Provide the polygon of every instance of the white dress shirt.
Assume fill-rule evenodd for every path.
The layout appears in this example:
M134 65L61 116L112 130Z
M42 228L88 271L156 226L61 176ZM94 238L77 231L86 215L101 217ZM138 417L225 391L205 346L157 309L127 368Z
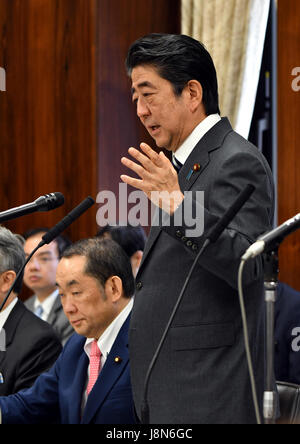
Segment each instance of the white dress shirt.
M18 299L16 296L11 303L3 310L0 313L0 330L2 329L11 312L16 304L18 300Z
M41 318L42 319L46 322L51 311L57 297L58 297L59 291L57 288L56 290L51 293L43 302L40 302L37 297L35 297L34 304L34 311L36 310L38 306L41 306L43 308L43 312Z
M220 114L211 114L198 124L192 132L186 139L178 149L171 155L175 156L178 161L183 165L197 144L206 133L217 123L221 120Z

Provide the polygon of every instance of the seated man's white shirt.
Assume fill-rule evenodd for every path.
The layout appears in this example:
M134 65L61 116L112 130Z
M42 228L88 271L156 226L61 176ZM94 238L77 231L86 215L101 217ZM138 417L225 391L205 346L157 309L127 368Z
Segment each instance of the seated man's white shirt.
M59 291L57 288L56 290L51 293L43 302L39 302L38 298L36 297L35 296L34 307L34 311L36 310L38 306L42 306L43 312L41 317L44 321L48 321L47 320L55 302L57 297L58 297Z

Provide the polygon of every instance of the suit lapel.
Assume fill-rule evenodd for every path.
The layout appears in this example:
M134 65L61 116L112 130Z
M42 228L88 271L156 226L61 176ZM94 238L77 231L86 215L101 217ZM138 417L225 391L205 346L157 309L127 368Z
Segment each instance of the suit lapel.
M48 321L52 326L57 317L57 312L60 310L61 306L60 298L58 297L57 296L51 310L47 319L47 323Z
M102 406L107 396L114 386L119 377L128 363L129 358L128 345L128 334L130 314L120 330L111 350L96 382L88 398L84 412L82 423L90 423L93 417ZM118 362L114 361L116 357L122 358Z
M141 270L147 256L155 243L161 232L161 228L158 226L152 226L147 240L143 254L141 263L139 269L138 273L139 274L140 269ZM160 213L160 211L157 207L156 214ZM138 275L137 276L138 279Z
M72 385L74 389L70 392L70 396L68 400L69 412L69 422L72 424L76 424L80 423L83 392L85 388L87 377L87 372L89 361L84 349L85 338L82 343L82 353L78 361L75 366L76 370L74 377L73 383Z
M187 191L191 189L194 183L202 173L203 173L210 161L210 153L216 149L220 148L227 134L233 130L227 118L223 118L218 123L207 132L195 147L181 169L178 177L180 186L182 190ZM199 169L195 172L193 168L196 164Z
M26 308L27 308L31 311L34 311L34 304L36 297L34 294L33 296L32 296L28 299L27 299L25 304Z
M20 320L21 319L24 312L25 308L22 302L18 301L12 310L7 319L3 327L5 331L6 339L6 348L12 343L14 336ZM6 356L6 352L2 351L0 353L0 372L1 374L1 369L2 363L4 360Z

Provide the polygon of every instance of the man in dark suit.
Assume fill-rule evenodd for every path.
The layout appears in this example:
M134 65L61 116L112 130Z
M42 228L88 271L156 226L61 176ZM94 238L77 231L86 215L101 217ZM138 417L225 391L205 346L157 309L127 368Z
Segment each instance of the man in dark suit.
M133 393L137 413L141 418L141 407L147 370L192 264L208 233L248 183L255 185L255 191L215 244L211 244L199 259L149 380L149 392L150 423L254 423L256 420L246 359L237 286L237 275L241 257L249 245L262 233L271 228L273 213L273 190L272 175L265 159L253 145L234 132L228 120L219 116L217 79L213 61L203 45L188 36L153 34L140 39L130 47L126 62L132 85L132 100L136 104L138 116L158 146L172 152L174 167L162 151L158 153L144 143L140 144L141 151L130 147L129 153L133 160L122 158L122 163L140 177L120 176L124 182L143 191L159 208L146 245L141 265L136 278L136 293L129 338ZM264 387L264 310L262 261L260 257L246 264L243 281L251 351L259 405L261 409ZM192 213L198 215L191 230Z
M56 274L56 269L63 251L72 243L65 236L60 235L52 242L42 247L36 252L25 268L24 275L24 282L27 287L31 289L35 294L25 301L25 306L53 327L61 341L63 346L70 336L74 333L73 329L64 313L58 293L55 280ZM25 242L24 249L26 258L41 241L43 235L50 230L47 228L34 228L24 233Z
M277 381L289 382L296 384L300 384L300 293L285 283L278 281L277 296L275 304L274 334L275 340L275 354L274 358L275 364L275 376Z
M113 241L94 238L80 241L74 244L65 251L57 269L57 285L64 310L76 333L70 338L52 369L38 378L32 388L5 398L0 398L0 406L3 423L24 423L59 422L65 424L135 423L135 418L131 388L128 355L128 331L134 287L134 282L129 259L121 247Z
M6 350L0 351L0 396L9 395L27 387L31 387L39 375L50 368L56 360L62 349L59 339L50 325L38 318L24 306L24 305L17 297L22 285L22 278L20 278L0 313L0 331L1 327L5 333L5 340ZM15 279L17 273L25 261L25 257L22 244L19 238L11 233L8 229L0 226L0 304L2 304L11 286Z

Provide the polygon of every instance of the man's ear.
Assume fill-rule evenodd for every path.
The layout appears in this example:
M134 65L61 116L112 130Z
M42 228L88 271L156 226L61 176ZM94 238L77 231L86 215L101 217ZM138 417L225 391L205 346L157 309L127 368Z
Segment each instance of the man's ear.
M202 86L199 81L195 80L190 80L187 84L185 88L186 92L188 95L190 109L193 113L197 111L200 107L200 106L203 107L202 101L203 97L203 91Z
M16 273L12 270L7 270L0 275L0 292L2 293L6 293L8 292L16 277Z
M121 278L118 276L110 276L112 277L108 278L105 284L105 292L112 302L118 302L122 296L123 294L123 286Z

